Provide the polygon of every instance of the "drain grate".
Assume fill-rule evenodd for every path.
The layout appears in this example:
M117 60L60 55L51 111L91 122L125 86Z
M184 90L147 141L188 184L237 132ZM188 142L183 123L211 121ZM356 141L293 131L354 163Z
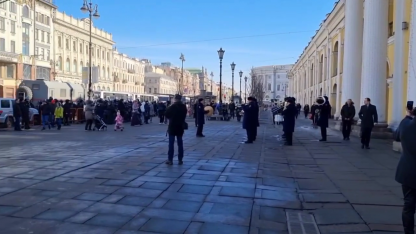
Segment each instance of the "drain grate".
M315 220L313 216L309 214L298 212L286 212L288 231L289 229L289 234L320 234L319 230L316 224Z

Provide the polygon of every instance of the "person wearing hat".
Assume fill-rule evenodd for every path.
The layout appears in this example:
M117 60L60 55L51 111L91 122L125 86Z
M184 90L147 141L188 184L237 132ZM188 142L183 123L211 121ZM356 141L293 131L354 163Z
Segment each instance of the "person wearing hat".
M169 140L168 159L165 164L171 165L173 164L174 148L175 139L176 137L178 148L178 164L181 165L183 164L184 149L183 146L183 140L182 138L187 124L186 123L187 110L186 105L182 103L181 99L183 99L181 95L177 94L174 98L174 103L167 108L165 113L165 117L170 120L169 121L167 135L169 136Z
M196 137L205 137L203 134L203 127L205 123L205 114L209 112L210 111L205 111L205 107L203 103L204 99L203 98L199 98L201 99L198 99L196 114L196 120L197 128Z
M295 105L295 99L293 98L288 98L286 102L285 107L283 111L284 120L283 124L283 128L285 139L286 140L285 145L291 146L293 143L293 133L295 128L295 124L296 118L298 111Z
M253 97L249 97L247 98L248 102L246 106L245 104L243 108L244 113L243 120L243 127L246 131L247 135L247 139L244 143L248 144L252 144L255 140L256 136L256 131L258 122L258 108L256 105L255 99Z

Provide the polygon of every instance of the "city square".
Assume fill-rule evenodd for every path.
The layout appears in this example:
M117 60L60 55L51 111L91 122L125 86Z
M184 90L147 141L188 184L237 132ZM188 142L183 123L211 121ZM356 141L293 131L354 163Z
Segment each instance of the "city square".
M19 133L8 131L1 131L0 188L0 233L10 234L107 233L127 234L144 233L245 233L255 234L282 233L318 233L315 228L319 228L320 233L402 233L401 218L402 195L400 185L394 181L395 168L400 155L391 151L391 145L384 140L373 140L371 151L360 149L357 137L348 142L342 141L338 131L330 131L328 143L317 142L319 131L312 128L309 120L299 119L296 124L294 147L283 147L279 138L281 127L271 125L267 114L263 113L257 141L252 145L242 144L245 133L238 122L209 121L205 126L205 138L194 138L195 127L190 126L184 136L185 156L183 165L168 166L164 164L167 154L166 126L153 124L137 127L127 127L124 132L83 132L82 126L74 125L62 129L59 133L55 130L40 132L36 130ZM301 225L306 232L299 232Z

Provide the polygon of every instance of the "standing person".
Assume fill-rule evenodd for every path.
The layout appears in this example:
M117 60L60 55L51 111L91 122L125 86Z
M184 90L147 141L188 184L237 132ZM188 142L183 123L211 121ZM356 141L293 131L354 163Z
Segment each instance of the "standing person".
M196 117L197 121L197 129L196 136L199 137L205 137L203 134L203 127L205 123L205 114L209 112L207 111L205 111L205 107L203 103L204 98L200 98L199 100L198 98L197 115Z
M258 102L256 98L253 98L253 103L254 107L256 110L255 120L256 126L254 129L254 137L253 141L256 141L257 135L257 130L259 129L256 129L260 126L259 123L259 118L260 108L258 104Z
M132 111L131 126L135 126L137 125L139 121L138 122L138 117L139 105L137 100L134 100L133 104L132 105Z
M327 129L329 126L329 120L331 113L331 106L330 104L327 96L324 96L324 101L319 108L320 108L319 116L317 121L317 125L320 127L321 133L321 138L319 141L323 142L327 141Z
M367 148L365 149L370 149L369 145L371 137L371 133L375 123L378 123L378 116L376 106L371 104L371 102L370 98L365 98L364 101L364 105L362 106L361 107L358 115L361 121L361 142L362 146L361 147L362 149Z
M247 140L243 143L247 144L251 144L254 142L255 138L255 130L257 127L257 118L258 112L255 105L253 97L249 97L247 98L248 102L247 104L243 106L244 115L243 116L243 127L246 131L247 136Z
M354 104L351 99L348 99L346 103L344 105L341 110L342 124L342 129L343 139L346 140L350 140L351 126L354 121L354 119L356 112L354 105Z
M229 104L230 115L234 120L235 117L235 112L236 106L234 102L232 102Z
M278 110L277 104L273 104L272 108L271 106L271 111L272 115L273 125L277 124L276 123L276 118Z
M49 128L50 130L51 126L49 119L51 115L51 108L50 101L48 100L42 104L40 108L41 115L42 119L42 131L46 129L46 125L48 126L48 130Z
M55 128L55 115L56 101L55 99L50 99L51 113L49 119L50 124L51 122L51 127L54 128Z
M159 124L164 124L165 114L166 110L166 106L163 102L159 102L157 110L158 110L159 122Z
M412 109L414 110L409 110L408 116L402 120L397 131L396 140L401 142L402 150L401 157L397 166L395 180L402 185L402 190L404 198L404 204L402 212L402 222L404 229L404 234L414 234L414 218L416 202L416 146L415 142L416 136L416 120L414 117L416 114L416 108Z
M27 99L25 100L20 99L19 101L19 105L22 113L22 124L24 125L24 129L28 130L29 128L30 130L30 107L29 103Z
M84 112L86 123L85 127L85 131L90 131L92 130L92 126L94 119L93 112L94 108L92 104L92 101L88 100L84 108Z
M174 147L175 139L176 137L178 148L178 164L181 165L183 164L184 151L183 144L183 139L182 139L185 129L185 123L187 112L186 106L181 101L182 97L177 94L174 98L174 103L166 109L165 115L169 120L168 130L167 133L169 137L169 142L168 159L166 162L167 165L173 165Z
M286 103L285 107L283 111L284 121L283 127L284 135L286 136L285 139L286 140L285 145L290 146L294 145L293 144L293 134L295 127L295 123L297 114L299 113L297 108L294 103L294 99L293 98L289 98Z
M150 106L148 102L149 101L145 101L144 108L144 118L145 124L149 124L150 114Z
M15 102L14 106L13 104L13 108L14 126L14 130L17 131L22 131L21 126L21 122L22 112L20 103L20 99L16 99Z
M56 102L56 107L54 112L54 116L57 127L57 130L60 130L62 125L63 115L63 111L64 113L63 107L62 107L60 102Z
M70 120L69 122L71 115L71 104L69 100L65 100L65 102L63 106L64 110L64 126L69 126L70 124Z
M308 104L307 103L304 107L304 114L305 118L307 118L309 113L310 109Z
M199 126L198 125L197 117L198 107L198 102L195 102L194 106L193 104L193 115L195 122L194 120L195 124L195 127ZM215 108L214 111L215 113Z

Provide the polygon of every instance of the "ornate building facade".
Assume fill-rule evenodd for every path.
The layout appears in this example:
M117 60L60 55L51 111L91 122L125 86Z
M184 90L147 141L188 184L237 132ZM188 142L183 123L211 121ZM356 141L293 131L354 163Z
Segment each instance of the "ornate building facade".
M22 80L38 79L51 80L51 63L50 59L53 52L53 23L52 19L55 12L56 8L52 0L19 0L15 1L3 1L0 4L0 97L16 98L16 90Z
M145 79L144 81L145 73L145 62L140 60L136 58L130 58L125 54L121 53L114 49L113 54L113 73L111 74L114 82L114 91L119 92L126 92L138 94L144 94L145 84Z
M379 123L395 129L405 114L406 101L416 101L416 72L414 68L415 64L416 48L416 0L340 0L322 23L319 29L296 63L291 72L291 78L290 93L296 97L302 104L312 104L319 95L327 95L330 99L335 117L340 116L340 109L347 99L352 99L356 104L356 108L362 104L364 98L368 97L377 108L379 117Z
M253 75L262 80L264 87L264 91L265 93L263 102L278 102L283 101L285 96L287 96L289 92L288 89L289 84L288 73L292 69L293 65L289 64L290 65L273 65L258 67L254 67L252 70Z
M78 84L82 84L82 67L88 67L91 61L93 67L97 67L99 71L98 74L98 82L92 85L94 91L113 91L114 87L113 76L113 48L114 42L111 34L92 26L92 50L91 48L92 61L89 60L89 27L91 22L86 18L80 20L61 12L56 12L54 20L54 54L51 56L55 65L54 70L55 80Z
M162 73L150 72L146 72L145 75L145 93L147 94L162 95L173 95L177 93L178 91L178 84L176 79Z

